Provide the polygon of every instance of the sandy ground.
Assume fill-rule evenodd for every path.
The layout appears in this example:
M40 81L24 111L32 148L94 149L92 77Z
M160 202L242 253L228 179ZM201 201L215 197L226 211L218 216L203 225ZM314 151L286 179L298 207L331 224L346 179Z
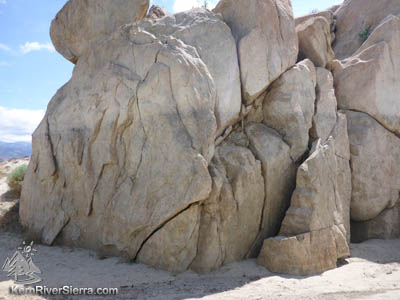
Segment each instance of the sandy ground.
M274 274L256 264L255 260L248 260L228 265L218 271L204 275L186 272L177 276L139 264L129 263L119 258L100 259L95 253L87 250L62 247L49 247L41 245L34 245L37 251L32 260L41 271L42 285L49 287L60 287L66 285L76 287L107 288L114 287L119 289L118 296L99 297L95 296L17 296L9 294L9 288L13 283L5 272L0 271L0 299L22 299L27 300L60 299L176 299L204 299L297 300L346 300L350 299L375 300L400 300L400 239L388 241L373 240L360 244L351 244L352 257L348 259L338 268L317 276L305 277ZM11 257L24 240L24 236L19 231L18 226L12 224L0 231L0 269L7 257ZM6 202L4 196L0 200L0 207Z

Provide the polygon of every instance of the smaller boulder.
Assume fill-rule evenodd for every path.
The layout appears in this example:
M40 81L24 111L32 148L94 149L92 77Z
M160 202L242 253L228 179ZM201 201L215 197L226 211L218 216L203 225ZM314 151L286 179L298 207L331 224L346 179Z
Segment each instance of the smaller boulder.
M296 31L298 35L299 43L299 59L303 59L308 58L318 67L324 67L331 62L334 58L334 53L331 47L332 40L330 24L328 22L326 18L320 16L318 17L310 18L296 26Z
M158 19L162 18L166 16L171 16L171 14L166 10L162 7L156 5L152 5L146 17L152 19Z

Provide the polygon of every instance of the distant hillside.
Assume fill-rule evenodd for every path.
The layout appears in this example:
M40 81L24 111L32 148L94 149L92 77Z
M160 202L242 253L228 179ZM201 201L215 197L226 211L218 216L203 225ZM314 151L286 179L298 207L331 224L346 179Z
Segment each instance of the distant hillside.
M0 161L6 160L12 158L19 158L27 156L30 156L32 153L32 147L31 143L25 142L8 143L0 141Z

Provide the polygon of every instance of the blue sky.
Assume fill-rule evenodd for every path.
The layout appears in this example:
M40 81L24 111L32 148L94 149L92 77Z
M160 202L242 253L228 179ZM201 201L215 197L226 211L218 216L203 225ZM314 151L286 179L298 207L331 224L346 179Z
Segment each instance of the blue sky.
M49 35L49 29L51 21L67 0L0 0L0 140L9 142L18 141L29 141L31 134L42 118L49 100L55 93L71 76L73 65L54 50ZM308 13L314 9L322 10L341 1L339 0L292 0L295 15L300 16ZM152 3L165 7L171 12L183 11L197 5L197 0L153 0ZM210 6L214 7L218 0L210 0Z

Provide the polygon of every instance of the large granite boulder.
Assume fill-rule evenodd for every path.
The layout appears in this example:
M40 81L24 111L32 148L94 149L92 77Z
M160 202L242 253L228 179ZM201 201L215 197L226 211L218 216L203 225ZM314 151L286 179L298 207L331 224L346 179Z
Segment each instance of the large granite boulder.
M59 12L51 23L50 34L53 43L57 51L70 61L76 63L79 57L93 44L107 37L120 26L137 21L145 17L149 6L149 0L84 0L69 0Z
M289 0L251 0L247 1L229 0L221 0L213 11L222 14L223 19L230 27L237 43L241 77L242 89L245 104L250 104L267 89L270 83L276 79L286 70L296 63L298 52L298 44L291 4Z
M350 153L345 116L340 113L335 134L329 138L327 142L323 144L318 140L311 155L300 167L297 174L296 188L291 199L290 207L282 223L279 236L265 240L257 262L274 272L301 275L307 275L319 273L336 267L337 260L349 256L349 249L347 241L347 229L349 231L351 187Z
M331 47L331 43L332 41L330 25L327 20L323 17L313 17L315 18L310 18L301 23L296 26L296 31L298 36L299 42L299 58L302 59L309 58L313 62L316 67L320 67L324 68L328 64L334 59L334 53Z
M346 111L351 151L352 173L352 184L353 188L351 206L351 216L352 220L359 222L371 220L381 214L385 209L392 208L396 203L399 198L400 186L400 138L391 133L375 120L366 114L358 112Z
M58 91L49 104L45 117L33 136L33 156L24 180L20 206L20 220L36 238L49 245L58 238L60 242L91 248L108 254L123 255L132 259L139 255L139 259L148 263L167 268L172 265L175 270L185 269L196 253L199 212L195 205L208 198L212 188L212 180L207 167L214 153L214 137L217 129L214 108L217 97L214 83L207 68L198 55L196 49L172 37L158 38L146 31L138 24L123 26L99 46L88 49L78 61L70 81ZM146 246L147 242L151 245L163 245L166 255L180 252L179 256L162 264L154 254L153 246ZM179 240L186 242L179 247L187 246L184 252L174 249Z
M371 32L389 15L400 15L400 4L398 0L345 0L337 10L335 11L334 16L336 20L336 41L334 45L334 51L338 59L344 59L353 55L363 43L365 39L361 39L360 35L364 35L364 38Z
M202 206L200 231L197 251L197 255L191 266L193 270L200 272L206 272L217 269L222 265L231 262L244 259L252 248L258 234L262 220L262 215L264 203L264 181L261 170L261 165L249 149L236 145L229 140L221 144L217 149L210 168L213 180L213 189L210 196Z
M398 50L400 47L400 18L393 16L389 16L382 24L377 27L368 39L358 51L351 57L341 62L337 61L333 64L334 81L336 89L336 94L339 107L343 109L354 110L364 112L373 117L390 131L400 135L400 53Z
M220 135L224 129L235 122L239 117L241 106L241 90L239 68L235 42L230 29L221 19L219 16L205 9L198 8L171 16L158 20L146 20L141 23L147 31L158 36L173 36L181 40L186 44L195 47L200 57L206 65L215 83L218 98L217 99L215 110L217 119L218 130L217 135ZM184 80L181 84L186 84Z
M264 124L278 131L285 141L291 148L291 156L294 161L300 160L308 149L309 139L309 132L312 126L312 121L315 109L315 103L316 71L312 62L307 59L297 64L286 72L277 80L271 85L263 103L263 120Z

